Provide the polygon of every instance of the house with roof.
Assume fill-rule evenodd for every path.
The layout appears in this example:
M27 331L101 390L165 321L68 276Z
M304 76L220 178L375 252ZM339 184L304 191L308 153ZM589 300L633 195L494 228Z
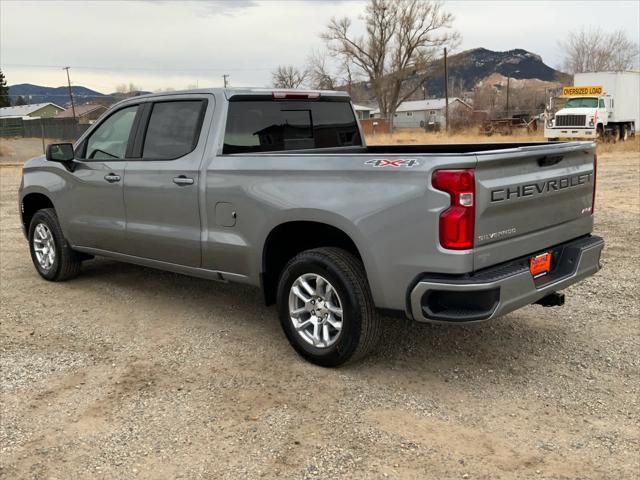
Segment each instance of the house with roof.
M75 116L78 120L78 124L92 124L108 109L105 105L89 103L82 105L76 105L74 110L71 108L59 113L55 118L73 118L75 109Z
M365 120L370 118L371 117L371 113L375 110L375 108L357 104L353 104L354 109L359 120Z
M40 118L49 118L54 117L65 110L64 108L51 102L41 103L8 107L0 108L0 117L7 117L31 119Z
M440 130L446 128L446 102L444 98L433 99L410 101L406 101L400 104L394 115L393 122L393 128L422 128L428 130ZM472 106L457 97L453 97L449 99L449 113L450 117L455 114L459 115L463 111L473 112ZM380 111L377 109L372 112L373 117L381 117Z

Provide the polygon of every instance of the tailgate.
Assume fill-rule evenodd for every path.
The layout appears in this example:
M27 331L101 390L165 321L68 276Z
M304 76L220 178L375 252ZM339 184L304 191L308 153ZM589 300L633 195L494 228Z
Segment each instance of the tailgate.
M591 232L593 224L592 211L593 192L595 177L594 166L595 144L573 142L560 144L522 147L508 150L479 153L476 171L476 209L474 269L479 269L535 252Z

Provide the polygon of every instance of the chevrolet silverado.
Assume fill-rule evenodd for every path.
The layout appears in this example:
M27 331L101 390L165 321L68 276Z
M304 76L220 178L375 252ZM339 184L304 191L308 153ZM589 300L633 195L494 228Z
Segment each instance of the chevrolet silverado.
M363 356L375 346L381 335L380 312L398 312L415 321L457 324L490 320L532 303L551 306L563 304L562 289L599 271L603 240L592 234L596 176L595 144L587 142L367 146L349 98L344 92L246 89L209 89L147 95L128 99L111 107L75 144L49 144L46 155L25 162L19 197L21 220L36 271L49 282L70 279L79 273L83 261L99 256L218 281L241 282L261 287L267 304L277 303L281 325L291 345L305 358L322 366L336 366Z

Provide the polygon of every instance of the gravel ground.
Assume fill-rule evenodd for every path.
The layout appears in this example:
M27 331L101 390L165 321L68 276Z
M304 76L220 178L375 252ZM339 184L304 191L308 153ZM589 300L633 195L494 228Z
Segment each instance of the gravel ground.
M418 325L401 319L386 319L384 342L376 353L360 363L337 370L323 369L303 362L286 343L273 308L263 307L259 291L239 285L219 284L106 260L86 261L79 279L57 284L41 281L31 264L16 212L16 193L20 178L19 167L0 167L1 207L0 228L1 374L0 477L8 479L295 478L333 478L480 479L485 478L610 479L637 478L640 470L639 391L639 179L639 153L601 154L595 230L607 239L601 273L567 290L567 305L552 310L533 305L490 323L464 327Z
M25 160L43 154L44 150L42 144L42 139L38 138L14 138L8 139L4 138L0 138L0 165L4 164L21 163ZM51 143L56 143L58 140L50 139L45 139L45 145Z

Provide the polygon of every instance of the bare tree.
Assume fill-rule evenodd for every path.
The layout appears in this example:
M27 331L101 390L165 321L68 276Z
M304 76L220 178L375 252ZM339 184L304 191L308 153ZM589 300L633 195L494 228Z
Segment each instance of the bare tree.
M565 55L564 68L571 73L603 71L620 71L632 69L638 61L639 52L638 44L629 39L623 30L618 30L611 32L605 32L599 28L584 28L570 32L566 40L560 43Z
M371 0L366 9L364 19L367 33L363 36L355 36L351 31L352 22L350 18L332 19L322 37L326 42L331 53L354 70L356 74L361 74L371 83L382 114L388 117L393 115L400 103L409 98L422 86L428 75L429 65L443 46L455 46L459 39L459 34L451 29L454 17L442 9L442 4L436 0Z
M140 87L132 83L126 84L121 84L117 85L116 89L116 93L122 94L122 95L126 96L136 92L141 91L141 87Z
M308 73L307 82L311 88L329 90L343 89L347 91L354 101L365 100L369 101L370 99L362 82L366 79L351 61L344 57L337 62L330 58L329 52L325 51L313 51L307 60L307 65L306 70Z
M332 69L326 51L319 51L312 51L307 60L307 64L308 80L311 88L317 89L334 90L338 85L339 79Z
M272 73L272 83L275 88L287 88L292 89L299 88L305 80L307 76L307 72L290 65L279 65Z

